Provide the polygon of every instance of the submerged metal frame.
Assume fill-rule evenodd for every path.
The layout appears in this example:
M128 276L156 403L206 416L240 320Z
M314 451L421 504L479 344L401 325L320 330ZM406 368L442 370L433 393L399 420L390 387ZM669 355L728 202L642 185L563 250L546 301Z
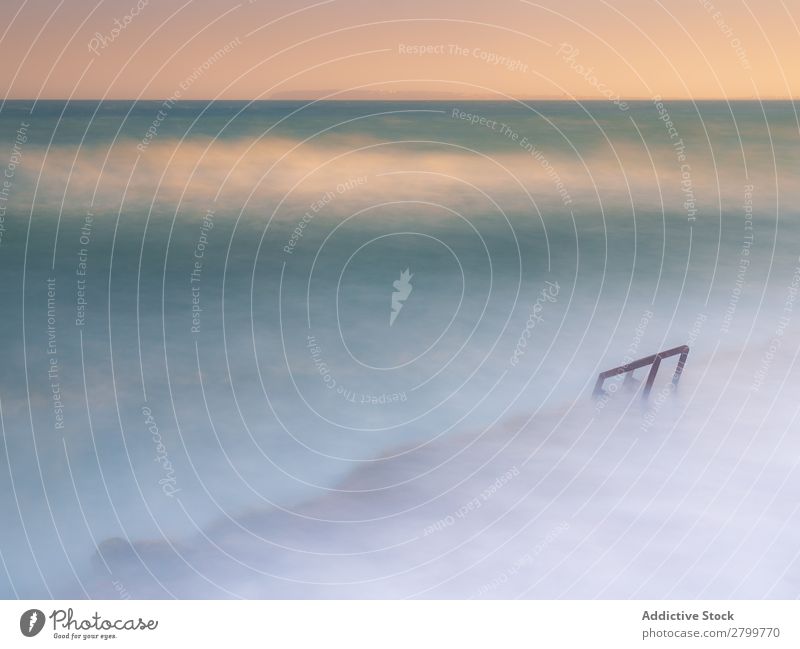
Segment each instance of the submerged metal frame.
M680 354L677 366L672 379L672 385L677 386L689 352L689 348L686 344L633 361L625 365L616 367L599 373L592 395L596 397L605 393L603 386L604 381L609 377L628 374L625 379L626 384L633 379L633 373L636 369L648 365L652 365L643 390L642 398L647 399L651 390L662 359Z

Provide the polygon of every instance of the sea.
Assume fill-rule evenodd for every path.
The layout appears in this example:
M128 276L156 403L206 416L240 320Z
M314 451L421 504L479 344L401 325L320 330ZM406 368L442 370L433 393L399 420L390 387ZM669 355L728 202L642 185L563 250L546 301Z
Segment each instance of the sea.
M800 126L797 103L773 101L476 101L455 97L436 101L6 101L0 104L0 433L0 596L7 598L795 598L800 592L800 423L798 417L800 330ZM680 381L673 383L677 355L660 360L650 395L642 398L649 365L595 386L599 373L684 344L690 348Z

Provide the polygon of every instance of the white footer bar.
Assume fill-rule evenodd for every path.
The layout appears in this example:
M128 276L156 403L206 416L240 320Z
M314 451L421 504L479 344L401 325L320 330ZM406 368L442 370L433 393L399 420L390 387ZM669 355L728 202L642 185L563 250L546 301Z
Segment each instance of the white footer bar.
M336 647L382 649L427 647L468 649L474 647L672 647L800 647L800 603L791 601L347 601L125 601L0 601L0 647L91 646L95 643L116 647L226 647L277 647L284 648Z

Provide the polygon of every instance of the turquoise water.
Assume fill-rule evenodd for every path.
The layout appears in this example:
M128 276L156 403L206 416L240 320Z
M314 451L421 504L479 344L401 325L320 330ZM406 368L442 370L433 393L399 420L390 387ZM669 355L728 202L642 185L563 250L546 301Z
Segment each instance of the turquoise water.
M0 199L0 238L3 455L0 593L7 597L114 596L120 588L140 597L389 596L629 596L648 578L647 596L731 595L736 583L724 580L742 547L719 545L705 524L718 513L725 537L745 538L758 514L770 513L758 528L775 540L764 579L742 585L741 596L797 595L789 531L797 445L783 434L793 424L796 351L800 128L792 103L632 102L626 112L611 104L464 102L181 102L6 102L0 111L0 160L6 180ZM589 398L598 371L685 342L692 348L680 393L663 397L648 411L622 390L596 405ZM489 528L442 523L514 467L513 479L480 503ZM632 555L623 538L653 556L608 590L607 574ZM721 562L689 583L678 579L700 548ZM599 517L597 507L580 509L606 484L598 475L619 478L600 506L629 518ZM549 567L578 547L586 563L570 558L573 573L543 579ZM687 497L700 507L682 520L662 497L667 483L670 497ZM720 484L726 497L747 497L750 513L727 509L717 496ZM553 485L540 486L542 472L563 461L576 466L552 474ZM656 458L646 499L638 470ZM697 436L712 446L686 456ZM644 544L665 524L661 545ZM759 483L764 474L786 479L770 486ZM671 371L664 369L654 390L663 390Z

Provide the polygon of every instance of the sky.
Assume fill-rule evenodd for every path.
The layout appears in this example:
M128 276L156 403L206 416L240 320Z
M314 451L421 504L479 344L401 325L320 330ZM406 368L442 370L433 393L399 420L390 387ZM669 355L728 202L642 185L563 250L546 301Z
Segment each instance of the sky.
M415 99L459 97L481 99L647 99L657 96L674 99L787 99L800 97L800 2L796 0L487 0L245 0L240 2L208 0L3 0L5 23L0 29L0 85L5 99L308 99L326 97L342 99Z

